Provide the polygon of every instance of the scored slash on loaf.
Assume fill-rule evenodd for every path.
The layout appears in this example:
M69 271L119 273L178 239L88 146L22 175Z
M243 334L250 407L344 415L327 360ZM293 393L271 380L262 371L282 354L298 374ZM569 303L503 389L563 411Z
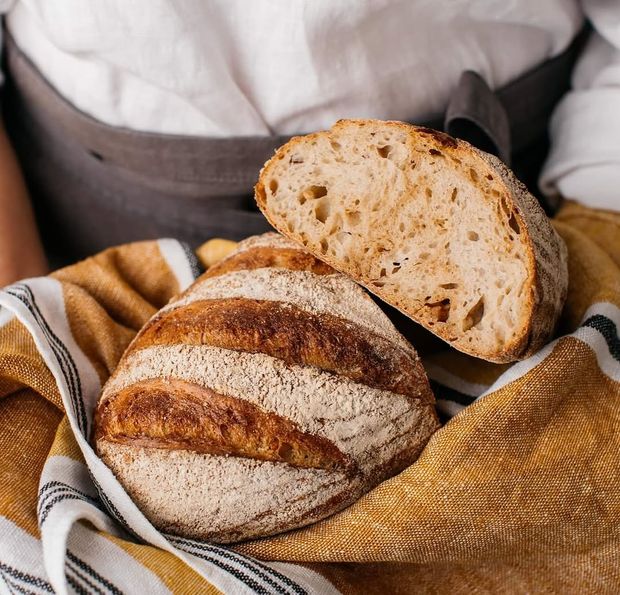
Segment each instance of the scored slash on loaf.
M150 320L132 342L103 391L95 417L95 440L97 451L148 518L162 531L224 543L273 534L312 523L346 507L374 486L413 463L438 425L432 392L416 352L360 287L293 243L273 233L248 239Z

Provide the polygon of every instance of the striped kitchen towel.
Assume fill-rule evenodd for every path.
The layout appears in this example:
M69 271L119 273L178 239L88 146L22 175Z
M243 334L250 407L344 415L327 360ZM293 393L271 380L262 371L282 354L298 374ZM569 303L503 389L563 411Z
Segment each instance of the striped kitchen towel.
M535 356L513 365L488 364L420 337L425 362L445 423L413 466L384 483L344 511L310 527L228 548L160 533L145 518L92 450L89 441L93 412L101 387L134 334L154 312L191 283L200 270L194 255L175 240L137 243L113 249L44 278L32 279L6 288L0 295L0 588L9 593L198 593L212 593L563 592L617 592L620 588L620 297L620 215L586 209L569 202L554 221L570 250L569 296L557 338ZM213 241L198 252L208 264L215 259Z

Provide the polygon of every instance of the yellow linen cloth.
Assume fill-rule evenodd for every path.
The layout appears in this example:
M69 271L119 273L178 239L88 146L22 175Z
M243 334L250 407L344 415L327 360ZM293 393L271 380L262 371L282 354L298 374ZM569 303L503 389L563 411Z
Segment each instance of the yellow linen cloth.
M87 445L98 392L133 336L149 317L192 281L197 271L190 252L171 239L120 246L55 273L6 288L0 296L0 581L11 591L43 593L57 592L294 593L534 593L611 593L620 591L620 234L620 214L596 211L568 201L553 221L569 250L569 294L556 339L535 356L512 365L489 364L442 346L423 355L446 424L432 438L417 462L398 476L383 483L346 510L312 526L281 535L225 548L160 534L143 517ZM197 252L208 265L233 245L210 242Z

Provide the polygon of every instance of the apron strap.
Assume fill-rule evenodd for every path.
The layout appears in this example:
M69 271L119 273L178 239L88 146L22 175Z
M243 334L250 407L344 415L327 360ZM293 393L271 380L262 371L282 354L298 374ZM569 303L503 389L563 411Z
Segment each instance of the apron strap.
M444 130L450 135L467 141L471 144L482 150L495 155L510 166L511 158L511 144L510 123L506 111L497 96L489 87L484 79L477 73L473 71L464 71L461 76L456 91L453 95L446 112L444 124Z
M270 229L267 221L256 208L251 192L262 165L289 136L214 138L154 134L109 126L74 107L51 86L6 31L4 56L7 78L2 94L5 122L25 174L48 250L67 262L93 254L110 245L163 236L178 237L196 246L214 235L238 239ZM570 70L584 37L583 33L561 54L492 93L479 74L464 72L445 118L415 123L447 131L509 162L521 180L535 193L536 176L545 154L545 131L552 109L569 85Z

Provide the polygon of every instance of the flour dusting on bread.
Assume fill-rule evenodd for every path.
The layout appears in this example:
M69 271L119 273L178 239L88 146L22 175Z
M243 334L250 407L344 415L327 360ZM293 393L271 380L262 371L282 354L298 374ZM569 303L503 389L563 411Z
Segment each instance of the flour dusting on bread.
M302 526L339 511L382 481L413 463L438 425L429 383L416 353L362 288L280 236L272 233L247 240L220 265L204 275L184 293L154 316L134 339L105 386L97 409L95 441L98 452L153 524L169 532L225 543L263 536Z

